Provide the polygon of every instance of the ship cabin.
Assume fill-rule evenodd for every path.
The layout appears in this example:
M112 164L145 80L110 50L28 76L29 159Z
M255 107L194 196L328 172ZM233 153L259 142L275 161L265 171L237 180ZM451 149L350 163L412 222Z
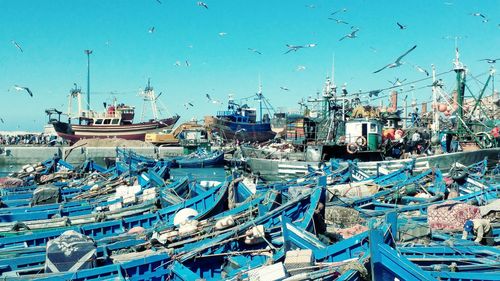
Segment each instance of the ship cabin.
M93 111L87 112L88 111L83 111L79 120L81 125L83 123L87 125L102 126L113 126L128 125L132 124L135 113L134 107L129 106L122 104L115 105L109 105L104 113L101 113Z
M226 119L232 122L245 123L257 123L256 110L255 108L251 108L245 104L241 106L235 103L231 100L229 100L228 105L228 110L224 111L217 111L217 117Z
M367 119L358 118L351 120L347 121L345 125L345 142L349 145L355 146L357 151L378 151L382 143L382 136L383 124L380 120L374 119Z

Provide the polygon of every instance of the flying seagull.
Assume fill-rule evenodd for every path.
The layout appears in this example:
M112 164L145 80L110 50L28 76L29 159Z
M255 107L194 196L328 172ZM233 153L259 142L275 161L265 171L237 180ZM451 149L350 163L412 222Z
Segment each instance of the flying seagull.
M23 49L21 47L16 41L12 40L11 42L13 43L16 48L18 48L22 53L23 51Z
M492 64L496 63L497 60L500 60L500 58L492 59L486 58L488 59L482 59L478 61L485 61L490 64Z
M285 91L289 91L289 89L285 87L281 86L280 85L280 89L281 89Z
M187 60L185 60L185 63L188 68L190 65L189 61Z
M184 104L184 106L186 110L190 108L188 107L193 107L194 105L190 102L188 102Z
M373 90L369 92L368 96L370 97L374 96L378 96L379 93L383 91L381 90Z
M0 118L0 122L3 123L4 123L4 122L3 118Z
M329 17L328 19L331 20L335 21L337 24L349 24L349 23L343 20Z
M295 52L299 50L299 49L306 48L311 48L316 46L316 44L308 44L303 46L301 45L292 45L286 44L286 46L290 49L288 50L283 54L286 54L292 51L296 51Z
M249 50L260 55L261 55L263 54L259 51L253 48L248 48L248 50Z
M334 15L340 12L345 12L348 10L345 8L338 10L331 13L330 15Z
M152 33L151 34L155 31L155 27L154 26L152 27L148 30L148 33Z
M428 71L417 65L414 65L414 66L418 71L426 74L426 76L429 76L430 75Z
M395 61L386 65L380 69L373 72L373 73L377 73L385 69L386 68L392 68L397 67L401 65L402 65L401 59L416 48L417 46L418 45L414 45L414 46L402 55L398 57Z
M400 30L401 29L402 30L407 28L407 26L405 25L400 24L402 23L397 22L397 24Z
M357 37L356 34L359 30L359 28L354 29L351 33L350 33L346 35L339 39L339 41L341 41L347 38L351 38L352 39Z
M484 20L481 20L486 23L487 21L488 23L488 19L485 15L478 12L474 12L476 13L471 13L472 16L480 17Z
M313 4L309 4L305 6L308 8L309 8L313 9L317 7Z
M221 104L221 102L217 100L212 99L210 95L208 94L206 94L206 96L209 102L216 104Z
M218 35L222 37L228 34L225 32L219 32Z
M306 66L300 65L298 65L296 69L296 71L302 71L306 69Z
M207 9L208 9L208 5L206 3L199 1L197 3L198 6L203 7Z
M156 0L156 3L157 1L160 5L161 4L163 3L159 0Z
M176 61L174 64L174 66L181 66L181 65L180 61Z
M31 91L28 87L18 86L19 85L14 85L15 90L19 91L23 91L23 90L27 92L31 97L33 97L33 93Z
M387 81L390 83L394 86L400 86L401 84L407 80L408 79L399 80L399 78L395 78L395 81L393 82L389 80Z

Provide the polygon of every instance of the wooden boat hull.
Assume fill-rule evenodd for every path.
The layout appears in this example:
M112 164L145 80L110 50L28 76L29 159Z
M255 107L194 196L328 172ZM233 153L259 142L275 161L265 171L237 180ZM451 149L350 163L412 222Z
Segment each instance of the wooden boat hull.
M170 118L149 122L126 125L83 125L71 124L64 122L54 122L53 126L57 134L61 137L73 143L81 139L96 138L118 138L130 140L144 140L146 133L160 129L168 129L173 127L180 117L177 115Z
M499 160L500 148L491 148L473 151L459 152L416 158L416 160L414 172L419 173L433 167L438 167L443 169L447 169L457 162L467 166L482 161L486 157L491 161ZM310 162L281 159L272 159L254 158L250 157L246 159L246 163L250 169L255 173L259 172L261 176L267 179L277 179L288 178L307 174L307 165L315 167L321 162L310 161ZM368 162L358 162L357 164L360 170L365 171L368 175L373 175L377 174L377 167L379 167L379 172L387 174L398 170L413 161L413 159L399 159L397 160L376 161Z
M241 142L262 142L267 141L274 138L276 134L274 131L272 131L270 123L254 123L234 122L215 117L211 120L210 125L211 129L219 134L224 140L228 141L232 141L237 140Z

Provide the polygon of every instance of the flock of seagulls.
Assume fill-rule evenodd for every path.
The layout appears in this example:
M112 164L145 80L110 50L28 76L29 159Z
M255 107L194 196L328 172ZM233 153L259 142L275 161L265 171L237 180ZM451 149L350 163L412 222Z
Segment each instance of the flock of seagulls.
M411 52L416 49L417 45L414 46L401 55L394 61L373 72L375 74L389 68L396 68L406 63L401 60ZM350 25L350 23L342 18L341 14L345 13L349 10L347 8L343 8L331 12L328 19L340 25ZM298 51L302 49L316 47L316 43L312 43L304 45L296 45L286 44L287 50L283 53L286 54ZM353 39L358 37L359 28L355 26L351 26L351 31L339 39L339 41L343 41L345 39ZM25 93L32 97L33 97L32 91L27 87L16 85L13 86L16 91ZM471 16L480 18L485 23L489 21L487 16L479 12L470 13ZM400 80L400 79L396 77L394 81L387 80L391 85L396 86L402 85L407 79ZM430 75L428 71L420 66L409 64L412 66L418 71L428 76ZM500 58L487 58L479 60L492 64L496 63ZM222 102L214 99L207 93L206 97L210 103L217 104L222 104ZM207 10L209 9L207 3L197 0L196 5ZM12 39L11 43L22 53L24 52L20 44ZM406 30L408 26L398 21L396 24L399 30ZM249 47L247 50L255 54L262 55L262 52L254 48ZM191 101L190 101L183 104L186 110L195 106ZM295 70L296 72L306 70L306 66L302 65L298 65ZM370 97L379 95L380 91L373 91L368 93ZM146 31L152 35L155 31L155 27L153 26ZM224 37L229 34L226 32L218 32L219 37ZM186 59L183 64L187 67L190 67L190 62ZM312 9L317 7L313 4L309 4L305 7ZM284 91L290 91L290 89L280 85L280 89ZM182 66L181 61L177 61L173 64L176 66ZM370 49L374 52L378 52L375 48L370 46ZM159 4L163 3L159 0L155 0ZM4 120L0 118L0 122L4 124ZM105 45L109 45L107 41Z

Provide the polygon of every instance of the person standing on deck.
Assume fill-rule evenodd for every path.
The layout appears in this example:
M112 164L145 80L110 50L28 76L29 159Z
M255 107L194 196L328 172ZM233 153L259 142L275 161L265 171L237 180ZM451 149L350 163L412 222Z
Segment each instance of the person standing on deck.
M494 246L493 228L492 228L489 220L485 219L475 219L471 220L467 220L464 225L464 229L462 239L466 239L469 233L471 233L476 236L474 242L489 246Z

